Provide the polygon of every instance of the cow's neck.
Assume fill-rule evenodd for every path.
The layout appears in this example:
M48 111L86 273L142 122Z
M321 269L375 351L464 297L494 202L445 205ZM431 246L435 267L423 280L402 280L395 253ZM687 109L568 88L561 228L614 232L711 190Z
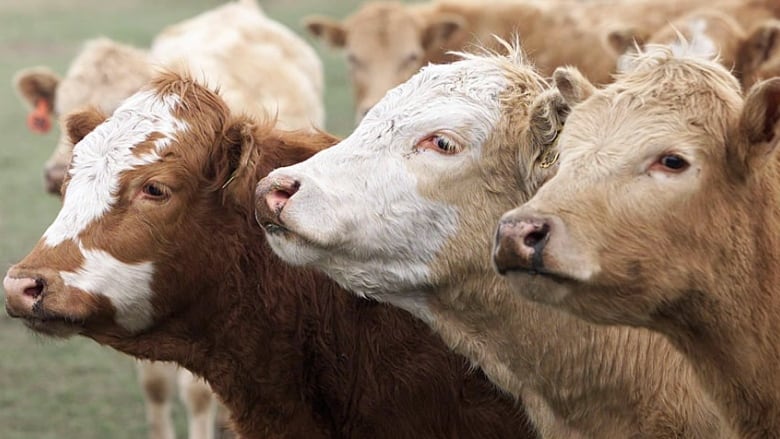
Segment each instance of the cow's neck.
M721 270L711 274L698 289L685 292L680 298L659 311L655 321L655 329L664 333L691 358L705 385L734 421L744 437L759 438L780 437L780 344L777 340L780 329L780 195L776 185L769 184L755 188L756 199L745 202L734 209L738 215L730 220L733 229L722 233L731 239L718 254L729 256L719 261L723 265Z
M307 382L307 371L303 367L315 357L307 348L316 349L316 344L308 344L305 323L310 320L311 304L302 298L301 291L312 298L327 297L333 289L324 278L311 272L289 268L274 256L266 243L262 230L250 221L237 227L228 227L229 217L225 214L220 216L220 227L230 232L214 230L215 242L241 242L243 247L227 249L230 245L198 249L208 252L210 261L219 261L224 276L212 280L212 285L203 285L191 294L196 298L189 307L165 319L161 325L132 339L111 340L107 343L122 351L141 358L176 362L206 379L229 410L238 433L244 438L291 437L326 437L325 430L330 421L328 413L314 413L303 383ZM232 239L219 233L240 233L240 239Z
M642 386L650 385L665 391L673 382L651 371L662 363L678 371L678 383L691 379L693 373L683 363L684 359L658 335L642 330L591 325L561 312L523 299L486 263L482 268L470 270L470 277L439 288L429 301L433 321L431 325L453 349L477 361L491 380L517 396L540 395L559 418L575 429L598 436L628 434L628 430L620 430L628 423L634 422L636 414L642 411ZM613 425L604 424L602 416L598 419L579 416L592 409L604 411L606 417L615 421ZM647 359L647 351L653 352L657 358ZM583 405L604 404L596 409ZM649 377L638 384L637 377Z

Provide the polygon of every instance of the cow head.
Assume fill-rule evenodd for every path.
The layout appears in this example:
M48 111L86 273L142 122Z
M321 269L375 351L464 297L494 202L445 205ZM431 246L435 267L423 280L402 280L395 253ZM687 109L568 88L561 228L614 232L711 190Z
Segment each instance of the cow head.
M766 166L776 160L776 123L780 115L780 80L775 79L755 87L743 103L738 83L726 69L712 61L673 55L670 49L654 45L635 59L633 70L620 75L615 83L599 91L568 70L555 71L555 82L573 108L559 141L560 170L528 203L506 214L499 224L494 263L516 286L516 291L532 299L564 308L592 321L648 326L685 300L707 301L719 281L734 285L750 271L756 249L763 245L761 232L771 220L761 212L777 208L767 185L776 185L777 166Z
M45 132L51 127L51 119L67 114L77 109L92 106L107 114L111 114L121 101L140 89L143 84L151 78L152 72L147 60L146 52L102 38L87 43L79 55L73 61L66 76L62 78L46 67L27 68L16 73L14 80L15 88L24 101L33 109L28 119L28 124L32 131ZM46 189L50 193L58 195L71 158L72 146L66 133L62 130L55 149L45 165L44 173Z
M317 266L338 282L358 294L390 302L417 313L425 313L425 294L436 288L453 283L452 272L468 273L481 269L489 273L490 224L500 215L502 209L516 200L526 198L553 172L551 148L565 111L558 93L544 92L545 83L517 52L509 56L471 56L452 64L427 66L405 83L389 92L360 123L354 133L337 145L297 165L275 170L257 186L257 215L275 252L290 263Z
M741 25L730 15L717 9L702 8L685 15L660 28L649 34L638 29L628 27L611 31L607 38L609 44L618 56L617 71L625 71L631 69L630 63L636 59L636 49L646 44L661 44L669 46L672 50L678 53L695 53L702 57L713 57L717 56L720 62L729 69L735 67L738 53L745 38L745 32Z
M381 99L388 90L407 80L424 65L443 56L442 46L462 33L463 19L459 15L448 13L430 13L415 7L397 2L379 2L369 3L342 22L324 17L313 16L305 19L305 26L312 35L345 52L354 89L356 105L356 116L357 122Z
M66 130L76 143L69 174L64 187L63 208L32 251L22 261L10 268L4 280L7 312L41 333L63 336L79 333L94 337L110 335L120 338L147 331L167 315L185 315L196 299L207 304L207 294L232 279L228 267L240 265L244 243L251 241L240 234L241 226L262 235L253 222L253 196L258 172L268 172L272 167L295 162L278 159L285 154L296 155L299 160L315 152L313 147L286 147L282 136L270 128L264 129L244 117L233 117L221 97L190 80L168 73L126 100L106 121L92 110L67 117ZM320 145L332 137L322 134L301 134L299 141ZM261 159L259 147L261 143L269 147Z

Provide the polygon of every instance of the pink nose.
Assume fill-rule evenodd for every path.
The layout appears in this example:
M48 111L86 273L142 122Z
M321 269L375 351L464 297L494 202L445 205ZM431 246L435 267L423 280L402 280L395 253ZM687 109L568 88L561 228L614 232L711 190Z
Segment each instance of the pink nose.
M299 190L301 185L299 181L293 178L285 176L270 176L261 180L258 184L255 195L255 216L258 223L262 226L273 224L281 225L280 215L290 198Z
M547 220L538 218L503 219L499 225L494 246L493 259L498 272L502 274L512 270L531 270L544 268L542 256L544 248L549 238L551 229L550 224Z
M15 315L29 312L44 290L44 284L41 279L25 278L13 278L6 275L3 281L3 286L6 292L6 307L10 315Z

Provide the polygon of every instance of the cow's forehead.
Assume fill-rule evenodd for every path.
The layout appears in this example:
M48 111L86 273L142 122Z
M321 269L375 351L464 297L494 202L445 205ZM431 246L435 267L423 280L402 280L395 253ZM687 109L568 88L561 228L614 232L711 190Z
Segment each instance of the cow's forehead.
M506 73L498 63L477 59L469 59L450 64L427 66L406 82L389 91L383 99L367 114L358 130L364 127L372 130L377 125L390 125L395 130L426 128L459 128L458 124L462 122L469 126L468 120L485 119L490 128L496 123L501 111L501 94L506 90L508 83Z
M185 122L176 118L176 109L180 102L179 96L174 94L161 95L151 89L134 94L124 102L109 119L100 125L75 146L70 171L71 179L66 191L61 212L43 236L47 245L54 246L67 239L74 239L90 224L106 213L116 200L121 174L128 170L159 160L160 152L169 146L177 134L187 129ZM149 141L152 136L155 140L153 148L141 154L136 154L135 147Z

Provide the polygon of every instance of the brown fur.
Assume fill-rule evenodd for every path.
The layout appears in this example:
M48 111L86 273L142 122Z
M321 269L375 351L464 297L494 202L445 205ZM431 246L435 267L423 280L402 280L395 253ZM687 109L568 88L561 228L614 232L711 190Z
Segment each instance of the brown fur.
M80 333L135 357L177 362L205 377L229 408L238 433L245 439L277 437L306 438L533 437L523 413L514 400L496 390L478 369L472 369L464 359L450 352L424 325L400 310L349 295L319 273L285 266L267 247L263 231L253 220L253 195L256 182L273 168L293 164L334 143L336 139L324 133L284 132L231 114L220 98L190 80L167 75L154 82L159 93L179 93L183 102L176 113L192 127L171 145L163 161L133 170L122 176L122 191L114 210L83 234L84 245L105 249L124 261L154 260L158 275L153 282L156 315L154 327L133 336L101 316L84 317ZM140 183L151 177L175 190L163 206L134 201ZM50 251L38 247L21 264L29 272L57 263ZM51 295L79 293L54 290ZM109 230L123 230L109 237Z
M655 48L637 58L638 68L623 75L613 85L595 93L574 107L561 138L563 146L560 170L529 203L505 216L505 222L536 217L554 225L541 255L546 270L564 277L556 282L537 276L529 297L545 301L595 322L646 327L666 335L690 360L706 389L744 438L780 438L780 375L777 371L780 349L775 335L780 328L780 303L776 298L780 291L780 156L777 152L780 96L780 78L759 84L743 99L733 76L713 62L673 56L662 48ZM690 165L682 172L669 172L658 160L670 153L680 154ZM575 267L560 256L576 255L580 262Z

